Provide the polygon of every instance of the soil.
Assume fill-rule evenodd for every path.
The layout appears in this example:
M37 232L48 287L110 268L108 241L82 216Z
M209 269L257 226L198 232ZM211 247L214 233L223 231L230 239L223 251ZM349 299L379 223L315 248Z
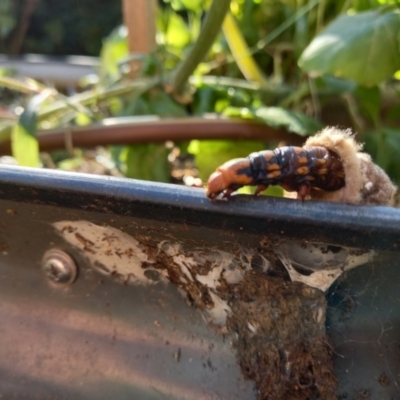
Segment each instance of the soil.
M333 370L333 355L325 329L326 309L326 300L323 292L299 282L289 282L273 272L277 266L267 273L262 273L255 269L247 270L239 283L229 284L221 277L218 285L212 292L225 302L232 311L227 318L225 330L235 338L234 344L237 354L238 362L245 377L256 382L258 400L293 400L320 399L327 400L336 399L337 380ZM201 310L213 308L213 301L209 294L209 289L195 280L183 284L180 278L182 274L173 259L160 252L157 257L158 267L168 271L169 280L185 291L189 304L196 306ZM211 270L211 265L200 264L191 266L190 272L194 279L197 274L203 275Z
M236 344L238 360L244 375L255 382L258 390L258 399L290 400L295 399L336 399L337 381L333 371L332 355L325 329L325 318L326 302L322 292L300 283L283 281L279 279L267 277L262 278L254 273L248 273L243 281L237 285L229 303L233 312L228 319L228 331L238 334Z

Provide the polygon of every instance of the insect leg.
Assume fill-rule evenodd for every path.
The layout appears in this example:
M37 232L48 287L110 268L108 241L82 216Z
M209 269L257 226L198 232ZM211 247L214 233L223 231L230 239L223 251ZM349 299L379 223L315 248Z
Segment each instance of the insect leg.
M222 197L225 198L229 198L230 196L236 189L230 188L229 188L225 190Z
M256 189L255 194L254 192L254 196L256 196L267 189L270 186L267 184L259 184Z
M311 188L309 185L305 184L301 184L299 188L298 194L298 198L300 197L303 202L310 194Z

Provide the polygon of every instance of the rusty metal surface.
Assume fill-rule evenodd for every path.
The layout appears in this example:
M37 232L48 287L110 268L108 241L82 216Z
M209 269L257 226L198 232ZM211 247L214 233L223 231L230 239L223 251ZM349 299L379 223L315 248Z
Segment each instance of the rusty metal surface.
M335 354L335 371L339 379L339 396L352 399L365 394L373 398L400 398L400 341L400 302L397 277L399 268L398 248L400 239L400 210L378 207L357 207L266 198L254 199L240 197L221 204L211 204L200 190L129 180L2 166L0 172L0 393L6 399L114 399L251 399L256 397L252 382L242 377L229 336L218 333L205 323L203 313L189 306L176 288L170 283L157 283L151 286L125 284L99 273L77 249L56 232L53 224L63 221L87 221L100 227L111 227L134 237L159 243L164 241L184 243L189 246L233 251L245 247L257 250L262 240L315 240L333 245L344 245L385 251L373 262L349 272L328 291L328 331ZM51 248L63 250L73 257L79 268L78 278L71 286L60 287L49 282L41 266L42 256Z

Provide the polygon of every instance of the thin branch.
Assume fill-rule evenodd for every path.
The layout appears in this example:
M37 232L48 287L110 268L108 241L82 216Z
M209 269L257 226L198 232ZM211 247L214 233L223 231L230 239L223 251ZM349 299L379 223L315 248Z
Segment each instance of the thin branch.
M322 30L324 23L324 16L326 5L326 0L321 0L318 7L317 12L316 35L317 34Z
M197 40L193 46L189 54L177 67L172 74L170 82L172 92L176 94L181 94L188 79L200 62L204 59L212 45L218 33L220 32L223 21L230 7L230 0L213 0Z
M14 35L10 48L10 54L15 55L20 53L26 33L29 27L32 16L35 10L39 4L41 0L26 0L26 1L22 16L21 21Z
M360 112L359 109L358 105L353 95L349 93L345 93L341 96L345 101L347 108L355 126L357 132L360 134L364 131L367 125L366 121L365 121Z

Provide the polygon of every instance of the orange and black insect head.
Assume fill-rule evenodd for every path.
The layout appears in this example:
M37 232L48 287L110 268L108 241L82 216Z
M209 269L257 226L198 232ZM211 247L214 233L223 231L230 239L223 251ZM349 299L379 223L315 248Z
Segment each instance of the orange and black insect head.
M223 197L228 197L234 191L246 185L252 185L253 179L251 172L250 160L247 158L240 158L236 159L233 159L220 166L210 177L207 184L206 193L209 198L212 199L216 198L220 193L225 192Z

